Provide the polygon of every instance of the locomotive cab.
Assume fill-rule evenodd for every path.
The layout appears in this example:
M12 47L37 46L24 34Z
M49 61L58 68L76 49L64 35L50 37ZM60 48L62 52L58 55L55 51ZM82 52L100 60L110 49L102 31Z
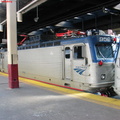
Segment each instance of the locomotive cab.
M73 84L67 81L72 81L74 82L74 86L83 90L92 91L96 92L97 91L103 90L104 88L112 86L114 84L115 60L117 53L118 47L116 42L114 42L112 37L107 35L97 35L93 36L89 36L83 39L81 37L79 43L66 45L64 47L65 55L63 73L63 79L66 80L65 85L68 85Z
M91 53L92 61L89 65L89 69L88 72L90 73L88 78L87 76L87 79L88 83L91 84L90 87L90 88L94 90L95 87L96 89L97 87L98 91L111 86L114 84L115 65L115 60L117 56L118 46L118 44L114 41L113 37L106 35L97 35L99 36L94 36L89 39L91 39L89 43L91 43L88 45L90 45L89 47L91 52L89 53Z

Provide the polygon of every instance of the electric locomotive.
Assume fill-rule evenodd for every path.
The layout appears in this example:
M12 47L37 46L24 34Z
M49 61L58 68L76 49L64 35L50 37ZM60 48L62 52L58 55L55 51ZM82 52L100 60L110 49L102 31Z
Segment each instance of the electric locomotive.
M43 41L41 38L41 34L32 35L29 40L26 40L23 45L19 46L18 47L18 59L19 71L19 75L22 76L39 80L64 86L75 88L86 91L94 92L105 91L103 90L110 87L114 84L115 64L115 60L117 56L118 49L117 44L115 40L115 38L100 31L87 31L87 35L85 36L84 34L76 36L72 34L67 37L62 36L60 40L56 35L57 40L55 40ZM6 72L7 72L7 53L4 49L0 53L0 70Z

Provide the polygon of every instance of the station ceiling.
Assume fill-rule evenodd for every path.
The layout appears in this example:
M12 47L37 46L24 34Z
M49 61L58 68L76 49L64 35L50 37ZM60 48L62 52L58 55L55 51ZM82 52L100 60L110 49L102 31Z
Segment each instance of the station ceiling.
M120 10L114 9L114 7L120 3L120 0L75 0L39 0L37 1L42 1L40 5L39 3L38 6L34 8L23 14L23 22L18 22L17 25L18 34L27 34L32 31L42 28L44 28L47 26L55 26L60 24L57 24L63 21L65 22L66 21L72 24L75 28L84 30L96 28L105 30L110 29L120 28ZM0 22L1 22L6 19L6 10L5 3L3 4L4 3L0 4ZM19 10L21 9L28 4L34 0L17 0L17 10ZM0 33L0 39L4 37L5 37L6 25L4 25L4 32L2 33ZM38 19L39 18L37 22L35 22L35 19L38 15ZM65 27L67 26L62 26L61 24L61 27Z

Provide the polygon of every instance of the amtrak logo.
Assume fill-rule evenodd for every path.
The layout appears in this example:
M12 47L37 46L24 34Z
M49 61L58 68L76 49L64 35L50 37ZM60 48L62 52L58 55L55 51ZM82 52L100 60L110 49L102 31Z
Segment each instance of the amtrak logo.
M73 69L79 74L82 75L82 73L88 68L86 67L75 66L77 67Z

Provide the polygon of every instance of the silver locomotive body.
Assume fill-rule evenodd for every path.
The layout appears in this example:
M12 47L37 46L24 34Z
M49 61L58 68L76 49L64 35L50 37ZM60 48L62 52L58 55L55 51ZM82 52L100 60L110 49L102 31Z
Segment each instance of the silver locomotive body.
M19 75L21 76L35 79L48 82L48 83L52 83L61 85L80 89L88 91L99 91L100 89L112 86L114 83L114 58L115 56L113 50L113 43L110 36L89 36L91 37L86 37L68 40L64 40L60 41L60 45L56 46L51 46L47 47L47 42L41 44L46 44L45 47L32 48L30 49L26 44L26 48L24 44L24 46L20 46L18 51L19 71ZM7 72L7 52L1 52L0 55L0 70L6 72ZM48 43L51 43L55 41L52 41ZM24 49L21 48L24 47Z

